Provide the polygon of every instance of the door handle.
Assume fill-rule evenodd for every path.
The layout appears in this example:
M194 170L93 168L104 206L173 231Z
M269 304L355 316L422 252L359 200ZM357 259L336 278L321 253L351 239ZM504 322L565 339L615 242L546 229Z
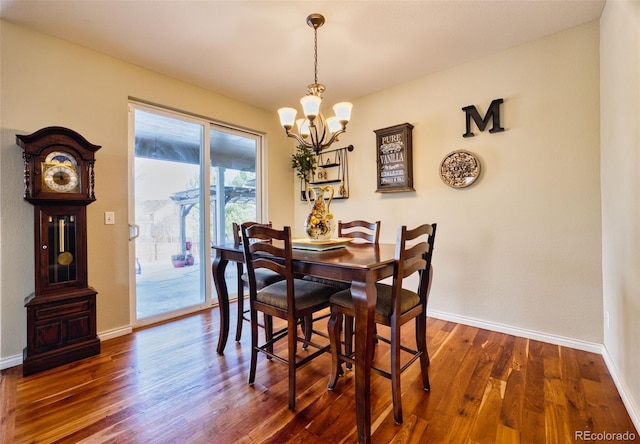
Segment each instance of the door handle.
M136 224L129 224L130 233L129 240L130 241L131 241L137 238L140 234L140 230L138 225Z

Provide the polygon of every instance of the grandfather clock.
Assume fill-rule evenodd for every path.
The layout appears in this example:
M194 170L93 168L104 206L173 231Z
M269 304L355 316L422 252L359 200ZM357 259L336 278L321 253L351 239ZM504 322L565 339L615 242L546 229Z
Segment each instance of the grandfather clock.
M24 151L24 199L34 204L34 221L35 291L24 300L27 311L27 345L23 353L23 374L27 375L100 353L100 342L96 333L96 291L88 286L87 259L87 225L86 206L95 200L94 187L94 154L101 147L92 144L75 131L61 127L46 127L30 135L16 135L16 142Z

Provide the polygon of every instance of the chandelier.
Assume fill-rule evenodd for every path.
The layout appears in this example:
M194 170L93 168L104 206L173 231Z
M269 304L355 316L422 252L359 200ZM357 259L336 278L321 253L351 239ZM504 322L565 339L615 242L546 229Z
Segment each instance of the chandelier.
M278 112L281 124L285 130L287 136L295 138L299 144L311 149L317 154L337 140L338 136L345 131L351 115L352 104L348 102L342 102L335 104L333 108L335 115L326 119L320 111L320 105L322 101L322 94L325 90L325 86L318 83L317 31L325 22L325 17L315 12L307 17L307 24L314 29L314 82L307 87L307 94L300 100L305 118L296 120L297 109L291 108L280 108ZM299 133L291 132L295 121Z

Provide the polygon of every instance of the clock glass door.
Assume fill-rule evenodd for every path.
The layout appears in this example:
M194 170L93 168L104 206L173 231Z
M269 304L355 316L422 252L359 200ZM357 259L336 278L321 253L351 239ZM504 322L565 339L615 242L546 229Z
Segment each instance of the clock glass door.
M49 215L47 223L48 231L48 252L49 274L49 283L53 284L72 281L75 281L77 277L76 260L77 256L76 249L76 216L67 214L65 215Z
M86 252L86 247L83 246L84 232L86 225L86 206L38 205L36 215L40 226L37 238L40 262L38 275L36 281L36 292L41 293L59 292L63 288L75 287L82 288L87 287Z

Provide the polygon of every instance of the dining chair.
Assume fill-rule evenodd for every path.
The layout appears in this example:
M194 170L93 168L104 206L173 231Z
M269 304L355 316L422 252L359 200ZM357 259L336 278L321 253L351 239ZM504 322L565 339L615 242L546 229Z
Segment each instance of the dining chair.
M422 224L414 229L407 229L406 225L399 228L396 242L395 267L392 285L376 283L377 301L375 311L375 323L390 327L390 338L374 335L382 342L390 344L391 352L390 372L372 364L372 370L391 380L394 418L397 424L403 423L401 397L400 374L416 360L420 360L422 383L425 391L430 390L428 372L429 358L426 340L426 318L428 298L432 281L433 269L431 264L437 224ZM331 296L331 315L328 325L332 358L332 367L328 387L331 391L335 387L338 377L342 372L341 362L355 363L352 351L341 353L340 333L343 316L347 319L355 317L353 301L350 290L343 290ZM409 345L400 343L400 327L415 318L416 347L412 349ZM416 273L419 275L417 292L403 288L403 280ZM401 351L409 353L410 357L401 367ZM345 331L345 343L348 338Z
M355 242L379 244L381 221L372 222L361 220L346 221L338 220L338 237L352 238ZM306 279L333 286L340 290L344 290L350 288L350 282L345 282L311 276L305 276ZM353 336L353 320L345 322L345 335ZM346 354L351 354L351 347L352 341L348 341L344 343L347 348L345 351ZM347 368L351 368L351 364L347 362ZM307 331L306 323L305 325L305 331Z
M338 237L343 237L352 238L356 242L378 244L379 240L381 225L381 221L371 222L363 220L358 220L346 221L338 220ZM353 326L354 324L352 316L345 319L344 331L345 330L345 342L345 355L351 355L352 351ZM347 283L348 284L342 286L344 290L349 288L351 284ZM346 363L347 368L351 368L351 363Z
M338 237L346 237L354 239L357 242L377 244L380 237L380 221L370 222L363 220L354 220L346 222L338 220ZM304 279L317 282L335 287L339 290L345 290L351 286L351 282L344 282L331 279L321 278L314 276L305 276ZM353 320L346 322L345 327L347 333L353 335ZM306 324L310 321L307 319L303 325L303 332L312 331ZM347 364L347 368L351 368L351 364Z
M338 237L346 237L356 239L360 239L366 242L377 244L379 243L379 239L381 223L380 221L372 222L361 220L356 220L344 222L340 220L338 223Z
M307 338L298 336L298 322L302 319L328 307L330 296L336 292L336 288L316 282L295 278L293 271L293 258L291 228L286 226L281 230L262 225L254 225L247 227L243 225L241 228L244 241L243 246L249 281L249 288L251 331L251 360L248 384L253 384L255 380L258 353L263 353L269 358L288 365L289 400L288 405L290 410L295 410L296 394L296 370L328 350L331 346L318 344ZM278 331L269 331L263 344L258 344L258 312L285 320L287 325ZM258 289L256 273L259 270L269 270L283 276L282 280ZM274 353L274 345L281 340L287 340L287 357ZM297 356L297 342L305 344L316 349L314 352L304 351L305 356ZM326 338L326 333L311 331L316 334ZM269 240L261 242L253 242L254 239ZM270 323L266 328L273 328Z
M238 308L235 340L240 342L243 325L243 321L251 321L248 317L249 309L245 309L244 296L244 288L249 286L249 280L248 275L244 270L244 263L237 262L237 302ZM278 281L284 279L281 275L266 269L261 269L256 271L256 282L258 289L262 288ZM241 224L233 222L232 227L234 246L239 247L242 243L242 239L241 226L251 226L259 223L258 222L248 221ZM270 322L269 318L265 315L264 325ZM272 227L271 221L266 226ZM261 239L261 241L268 241L268 239Z
M338 237L352 238L364 243L368 242L371 243L378 244L381 224L381 221L371 222L361 220L357 220L346 222L340 220L338 223ZM350 287L350 283L312 276L305 276L304 279L331 285L341 290L347 289Z

